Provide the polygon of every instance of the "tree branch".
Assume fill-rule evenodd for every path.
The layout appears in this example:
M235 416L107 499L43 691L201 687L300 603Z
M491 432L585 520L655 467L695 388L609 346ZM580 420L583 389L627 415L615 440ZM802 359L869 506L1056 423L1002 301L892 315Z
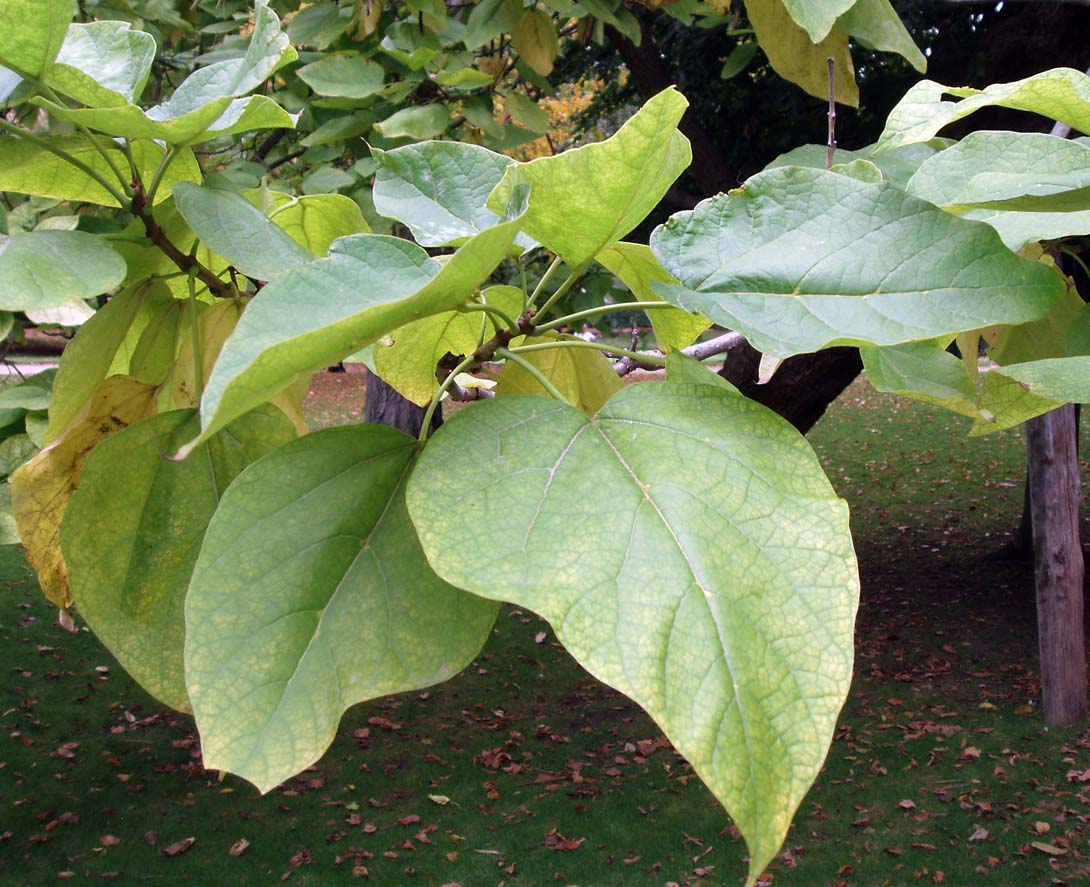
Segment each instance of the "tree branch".
M710 357L727 352L745 342L745 338L740 332L728 332L715 338L700 342L683 349L681 353L697 361L702 361ZM639 368L656 370L662 368L656 363L644 362L632 357L623 357L614 364L614 371L622 377ZM664 352L657 350L640 351L649 357L661 358L665 356Z

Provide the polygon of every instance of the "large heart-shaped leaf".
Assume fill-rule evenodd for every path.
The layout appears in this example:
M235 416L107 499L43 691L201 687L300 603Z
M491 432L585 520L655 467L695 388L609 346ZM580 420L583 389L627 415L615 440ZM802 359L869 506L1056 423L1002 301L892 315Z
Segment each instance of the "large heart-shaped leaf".
M782 358L835 345L886 345L931 338L1000 323L1018 324L1042 317L1066 289L1062 277L1054 268L1019 258L1007 250L991 227L956 217L884 183L867 183L827 171L787 167L759 173L740 189L702 202L695 210L678 214L652 233L651 250L681 285L655 284L657 290L670 301L747 335L755 348Z
M225 346L205 389L201 405L203 437L272 396L301 372L315 370L352 354L391 330L422 317L454 309L469 298L509 252L521 218L516 217L477 234L441 266L419 246L399 238L364 234L340 239L332 245L329 256L292 269L272 281L251 304Z
M178 462L163 457L198 431L195 410L180 410L151 416L109 437L94 449L81 470L78 489L71 497L61 525L61 546L73 597L81 615L129 674L156 698L178 710L189 711L183 664L185 594L206 528L226 488L246 465L295 437L294 429L282 412L268 406L241 417L207 441L190 459Z
M48 77L50 87L89 107L108 108L138 102L149 74L156 52L155 38L147 32L132 29L128 22L104 21L72 24Z
M237 193L182 182L175 189L175 205L182 216L200 239L212 250L249 277L265 280L311 260L313 256L249 201Z
M0 0L0 21L4 21L4 34L0 49L0 64L15 69L17 73L37 78L47 71L60 50L77 7L77 0Z
M0 138L0 190L108 206L119 206L116 198L84 172L41 145L17 138ZM106 151L119 169L129 169L129 158L120 147L111 143L97 145L83 135L50 136L44 140L50 147L66 152L120 187L112 168L101 154ZM162 175L161 184L153 200L157 204L170 197L174 185L180 182L199 182L203 176L191 149L181 149L175 153ZM164 149L152 141L138 140L128 146L143 181L149 181L163 159Z
M688 141L676 127L689 103L672 87L651 99L608 140L510 167L487 202L493 211L502 213L517 185L530 185L530 204L522 225L524 232L563 258L572 269L583 270L603 248L622 238L645 218L692 159Z
M418 243L426 247L439 247L461 242L498 221L498 215L486 207L487 198L515 160L478 146L459 142L442 141L410 145L386 152L372 151L378 162L375 177L373 195L376 210L382 215L402 222L409 227Z
M0 309L12 311L20 311L59 306L74 300L91 298L107 292L122 282L126 272L125 262L106 242L91 234L79 231L42 230L13 236L0 236Z
M68 607L72 601L59 540L60 525L71 494L76 488L80 470L89 453L106 437L143 417L151 405L154 394L154 386L118 374L101 382L87 399L60 436L17 471L13 479L13 510L28 560L35 570L45 597L59 607Z
M663 383L631 385L611 399L594 419L565 404L533 396L495 398L456 414L430 439L409 482L408 505L425 553L440 576L473 592L533 609L550 621L562 642L585 668L647 709L728 810L749 844L751 883L778 850L798 806L821 766L852 677L853 628L859 586L846 505L837 498L808 444L787 422L762 406L711 384ZM488 525L488 536L467 540L465 527Z
M1090 76L1069 68L1055 68L1015 82L991 85L982 90L966 87L948 87L926 79L911 87L890 113L884 130L876 146L876 151L930 139L944 127L983 108L996 106L1032 112L1047 118L1063 122L1082 132L1090 132ZM950 101L943 98L947 95L959 96L961 101Z
M405 506L404 488L416 441L386 426L358 425L320 431L285 446L246 469L226 493L208 529L187 596L186 677L200 733L205 766L240 774L264 792L316 761L332 741L341 713L359 701L440 682L461 670L480 651L494 621L498 606L446 584L434 574L422 553Z

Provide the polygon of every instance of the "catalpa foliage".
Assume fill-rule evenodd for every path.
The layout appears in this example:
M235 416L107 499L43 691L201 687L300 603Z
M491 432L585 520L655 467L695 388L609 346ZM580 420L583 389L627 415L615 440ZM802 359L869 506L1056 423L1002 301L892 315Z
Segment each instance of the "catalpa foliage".
M316 169L298 192L202 169L192 148L264 128L292 129L297 118L264 93L298 58L274 10L258 0L245 44L192 72L169 94L145 103L155 39L121 22L70 23L76 3L0 1L0 15L13 26L0 52L2 95L21 114L42 109L65 130L36 132L5 119L0 144L0 189L100 209L97 227L74 215L0 235L0 310L28 313L109 295L66 350L43 416L48 391L11 406L35 454L14 474L13 505L24 544L50 601L77 609L124 666L159 700L195 713L207 766L240 774L266 792L320 758L347 706L432 684L456 674L481 651L502 600L539 612L584 667L644 707L719 799L748 842L750 884L774 856L823 762L851 681L858 578L847 512L802 436L684 354L711 322L741 333L773 359L845 343L863 347L873 376L889 386L991 416L945 344L986 331L1002 363L1009 418L1040 404L1080 396L1081 322L1061 273L1045 258L1011 250L1058 233L1086 233L1082 146L1032 139L932 141L942 124L991 102L1079 121L1087 114L1087 82L1066 71L969 95L955 108L926 91L895 111L884 140L827 170L806 150L657 228L648 245L627 240L691 162L689 143L678 129L687 101L673 89L652 98L608 140L523 164L480 144L411 140L445 133L450 119L444 104L409 105L383 117L355 104L398 100L377 60L338 48L294 72L328 106L348 109L314 142L377 135L363 167ZM446 394L472 395L470 371L503 364L495 390L428 437L363 423L308 434L299 409L312 371L362 352L430 419ZM543 76L556 56L552 19L543 12L484 0L461 23L423 12L415 31L387 22L380 51L408 71L427 71L455 40L472 51L507 32L528 68ZM845 53L849 34L916 59L887 2L776 3L748 7L761 40ZM611 310L644 311L660 336L667 381L622 386L604 347L564 332ZM564 314L563 298L597 262L631 291L631 301ZM483 48L474 67L436 73L444 88L465 90L464 115L485 131L492 120L470 92L498 83ZM293 36L320 52L345 35L335 4L310 4L292 20ZM410 230L417 242L371 231L358 203L320 188L373 174L372 206ZM587 8L622 31L632 13L614 2ZM991 156L1013 153L1049 171L1047 183ZM360 4L351 25L366 37L382 23ZM545 275L526 284L528 256L548 257Z

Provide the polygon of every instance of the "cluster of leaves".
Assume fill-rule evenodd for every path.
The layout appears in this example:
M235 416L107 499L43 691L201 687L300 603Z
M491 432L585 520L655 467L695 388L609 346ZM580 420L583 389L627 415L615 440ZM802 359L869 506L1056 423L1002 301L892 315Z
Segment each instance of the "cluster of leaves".
M16 473L12 499L24 543L47 596L63 608L73 603L122 664L158 699L196 715L206 766L237 772L266 791L320 757L348 705L447 679L480 652L502 599L542 613L583 666L645 707L726 807L749 843L751 881L774 855L824 758L850 682L858 577L846 511L801 435L681 353L712 320L743 332L772 359L842 343L882 347L1045 319L1068 291L1055 267L1016 256L990 227L902 190L898 172L955 149L897 147L895 142L928 141L949 117L942 102L909 105L918 120L893 119L886 144L833 170L784 165L670 220L647 245L625 242L691 161L678 126L687 102L671 89L654 98L607 141L523 163L465 141L370 147L375 209L409 228L415 242L369 231L358 204L339 194L293 194L203 172L193 149L261 129L291 129L297 118L257 89L299 58L270 2L257 2L247 44L195 70L164 100L146 109L140 100L157 54L153 35L116 21L69 25L75 0L0 1L16 31L0 51L8 98L44 110L53 128L41 132L0 121L0 189L110 209L87 226L11 233L0 239L0 310L38 310L115 292L69 345L56 375L40 452ZM432 440L369 424L305 434L298 407L311 372L370 346L382 375L431 415L462 374L497 359L507 364L495 393L445 424ZM616 309L646 312L668 356L666 382L622 388L602 346L562 334L563 328ZM598 264L630 288L635 301L564 314L554 308ZM404 67L433 48L395 42L461 24L431 8L416 10L415 30L389 26L381 42ZM291 27L334 10L333 37L384 6L316 4L298 11ZM336 57L319 82L366 84L369 59ZM537 286L488 285L501 265L521 282L530 255L553 256Z
M1090 234L1090 206L1087 174L1090 140L1043 133L1002 131L978 131L955 143L933 138L944 126L984 108L1001 107L1039 114L1083 132L1090 131L1090 78L1070 69L1053 69L1020 81L979 89L945 87L926 79L910 90L892 112L877 145L844 155L846 173L866 178L884 177L907 195L927 201L955 217L988 223L1009 250L1055 268L1054 255L1076 263L1080 257L1064 248L1062 239ZM878 389L933 403L973 419L974 436L1012 427L1065 403L1090 401L1090 311L1066 276L1064 285L1045 316L1018 321L1013 310L1006 321L933 338L924 337L893 347L871 347L859 340L869 382ZM774 165L819 165L825 151L814 145L780 157ZM1025 304L1025 282L1012 277L1003 284L1004 298ZM996 365L995 372L980 372L981 353ZM943 311L953 307L941 293ZM965 273L975 275L976 267L966 267Z

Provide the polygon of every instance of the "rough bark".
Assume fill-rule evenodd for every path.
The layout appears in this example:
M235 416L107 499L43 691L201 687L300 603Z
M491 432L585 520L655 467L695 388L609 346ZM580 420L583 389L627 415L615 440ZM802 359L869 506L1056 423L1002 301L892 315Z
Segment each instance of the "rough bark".
M1086 657L1083 616L1084 564L1079 533L1080 477L1075 445L1075 418L1073 406L1067 405L1027 422L1027 447L1033 536L1043 710L1046 721L1055 724L1073 724L1085 719L1088 710Z
M770 381L762 385L757 383L760 354L746 342L730 350L720 375L732 383L745 395L767 406L783 416L804 434L819 420L827 408L858 375L863 368L857 349L840 347L789 358L780 366Z
M384 424L398 429L414 437L419 433L425 410L403 397L376 374L369 370L367 375L364 417L365 422ZM434 411L429 432L433 433L442 423L441 406Z

